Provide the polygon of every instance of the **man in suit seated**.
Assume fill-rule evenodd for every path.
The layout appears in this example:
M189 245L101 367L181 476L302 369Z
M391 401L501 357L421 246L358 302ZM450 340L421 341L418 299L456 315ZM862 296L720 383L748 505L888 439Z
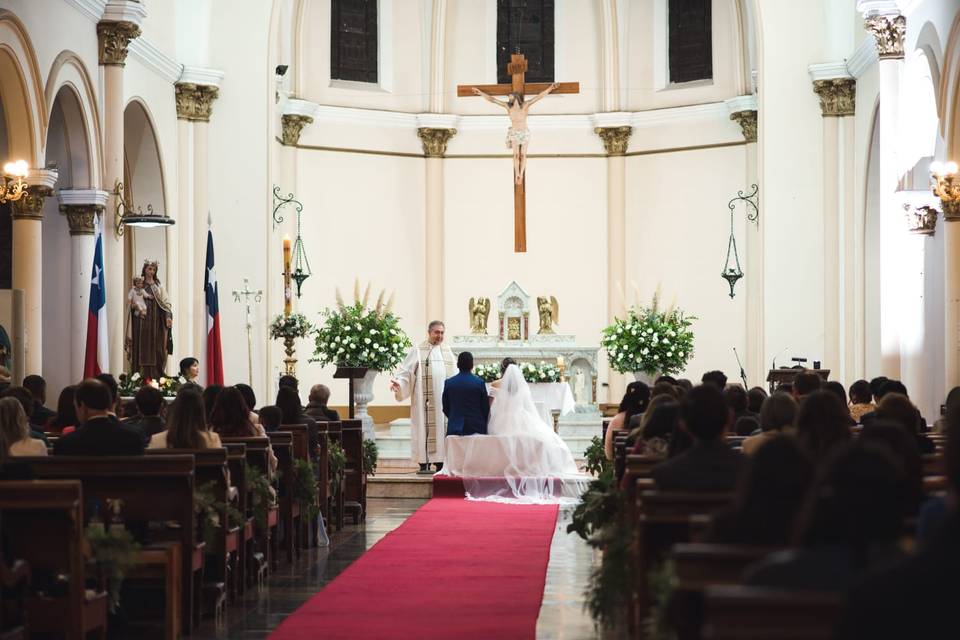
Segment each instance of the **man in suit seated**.
M23 380L23 386L32 394L34 401L32 412L27 414L30 425L37 431L43 431L46 424L56 413L45 406L46 400L46 392L47 384L43 377L36 375L28 375Z
M447 436L462 436L478 434L486 434L490 407L486 386L482 379L472 373L474 362L471 352L463 352L458 357L458 374L446 380L442 396L442 409L447 418Z
M691 448L654 468L652 476L658 489L680 491L733 491L746 459L742 454L731 449L725 441L724 435L732 420L732 413L726 404L722 392L714 384L703 384L690 391L681 402L682 427L695 439Z
M98 380L89 379L84 381L77 387L75 401L77 417L80 428L58 440L54 447L54 455L85 455L89 456L134 455L143 454L145 445L142 434L136 429L121 424L111 412L112 400L109 388Z
M136 393L134 399L138 414L123 420L122 424L139 430L144 437L144 441L148 443L152 436L166 429L165 421L161 414L164 407L163 395L160 390L148 385L144 385Z

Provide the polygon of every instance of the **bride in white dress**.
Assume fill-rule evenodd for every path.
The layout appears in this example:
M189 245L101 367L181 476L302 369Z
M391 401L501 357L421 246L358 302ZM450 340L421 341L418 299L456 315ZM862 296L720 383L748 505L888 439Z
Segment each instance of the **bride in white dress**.
M491 391L493 398L486 436L465 436L457 438L456 447L463 455L448 456L442 474L463 478L466 491L470 498L533 502L561 502L578 499L588 478L580 473L568 446L538 414L528 385L516 364L509 364L499 382Z

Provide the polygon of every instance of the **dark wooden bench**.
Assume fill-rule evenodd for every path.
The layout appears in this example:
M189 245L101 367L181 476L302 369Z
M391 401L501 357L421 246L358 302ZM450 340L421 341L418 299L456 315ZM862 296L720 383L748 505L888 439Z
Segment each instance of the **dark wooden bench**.
M330 438L328 422L317 422L316 445L313 454L317 470L318 486L318 497L322 516L329 531L331 527L331 493L329 461L329 450Z
M294 463L300 453L305 459L308 453L306 425L291 425L295 427L304 426L303 430L284 430L268 434L278 461L279 483L278 492L279 514L283 535L279 545L286 553L288 562L293 562L295 555L303 545L304 536L300 505L294 496L296 481Z
M95 630L99 638L106 638L108 598L104 591L97 592L88 597L85 586L85 555L83 504L84 495L81 483L75 480L53 481L0 481L0 512L3 516L2 536L12 554L27 561L35 579L33 589L47 589L50 585L35 581L40 576L50 580L59 575L69 577L64 595L29 594L24 601L28 631L32 634L57 634L69 640L79 640Z
M123 516L126 525L140 542L179 541L182 551L182 608L184 633L199 624L200 610L195 604L203 576L205 544L197 541L194 511L194 458L190 455L169 455L165 456L119 456L111 457L55 456L39 458L20 458L18 462L28 463L37 479L76 479L82 481L84 501L97 501L105 506L107 498L123 500Z
M255 468L262 474L269 477L269 458L270 440L265 437L242 437L231 438L220 438L225 446L232 444L244 444L245 460L245 466ZM272 504L267 508L266 517L266 531L256 530L254 537L258 548L272 550L274 559L276 555L277 531L279 520L279 508L277 504ZM254 507L251 488L245 484L247 513L252 516Z
M341 421L342 429L342 442L347 461L344 482L344 508L353 514L353 524L359 524L366 516L366 475L363 468L363 445L362 424L361 420L348 420Z
M342 529L344 524L345 480L345 471L341 471L340 476L335 479L328 465L328 480L330 484L329 499L330 525L338 531ZM336 443L343 447L342 426L342 421L329 421L325 423L329 447ZM335 480L339 488L336 492L332 488ZM329 465L329 448L328 446L326 459Z
M838 594L739 586L715 586L706 588L705 596L706 618L703 631L703 638L711 640L767 640L774 638L781 640L832 640L841 613L842 595Z

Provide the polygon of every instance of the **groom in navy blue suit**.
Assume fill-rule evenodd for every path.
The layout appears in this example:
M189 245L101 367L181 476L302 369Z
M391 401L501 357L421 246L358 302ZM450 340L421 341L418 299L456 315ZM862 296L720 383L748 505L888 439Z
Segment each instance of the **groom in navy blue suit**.
M486 385L482 379L472 373L474 362L471 352L464 352L458 355L458 374L446 380L442 396L442 409L447 418L446 435L464 436L478 434L486 434L490 407Z

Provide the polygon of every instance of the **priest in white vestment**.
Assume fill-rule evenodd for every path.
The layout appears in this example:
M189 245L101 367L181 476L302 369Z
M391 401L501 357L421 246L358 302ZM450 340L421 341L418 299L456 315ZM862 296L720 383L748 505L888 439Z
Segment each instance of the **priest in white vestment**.
M444 343L445 327L441 321L432 321L428 328L428 339L421 344L413 347L399 367L395 379L391 380L391 389L399 402L411 398L411 460L419 464L421 473L429 473L431 464L439 471L444 460L444 443L446 432L446 419L442 410L442 393L446 379L456 374L456 357Z

